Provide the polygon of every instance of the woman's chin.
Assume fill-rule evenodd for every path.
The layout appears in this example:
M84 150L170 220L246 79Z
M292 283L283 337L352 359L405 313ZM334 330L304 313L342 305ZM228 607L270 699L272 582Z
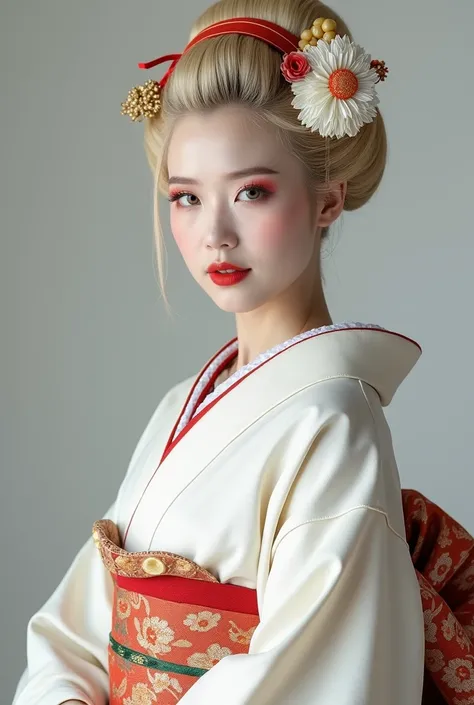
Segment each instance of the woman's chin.
M239 294L236 290L230 291L233 287L229 287L229 291L223 292L220 291L209 294L216 305L219 308L224 312L236 314L241 313L249 313L259 308L266 303L265 299L254 297L256 296L251 297L248 295Z

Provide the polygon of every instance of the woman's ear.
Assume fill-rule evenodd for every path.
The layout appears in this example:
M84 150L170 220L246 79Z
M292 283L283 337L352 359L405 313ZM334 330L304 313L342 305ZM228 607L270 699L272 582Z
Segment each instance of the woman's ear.
M324 228L329 226L336 221L343 211L347 190L347 182L331 182L326 186L321 204L318 220L318 226Z

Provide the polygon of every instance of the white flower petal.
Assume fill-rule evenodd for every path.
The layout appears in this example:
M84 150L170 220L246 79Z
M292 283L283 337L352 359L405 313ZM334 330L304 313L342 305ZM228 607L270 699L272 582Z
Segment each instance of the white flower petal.
M329 83L329 74L325 71L319 67L315 69L309 74L306 75L310 77L309 79L315 86L320 85L327 90Z
M380 103L375 88L379 76L371 66L371 58L362 47L351 42L348 36L338 36L330 43L320 40L317 45L308 47L305 52L312 71L307 74L303 80L292 83L291 87L294 95L292 105L300 111L298 118L304 126L325 136L342 138L344 135L355 136L364 123L372 122L377 115L376 106ZM339 69L346 69L354 73L358 80L358 88L356 94L347 100L335 98L329 88L329 79L332 73Z
M319 46L311 47L311 49L314 49L313 53L309 50L306 52L309 64L313 70L325 75L327 79L334 70L333 64L330 60L329 55L319 51Z
M370 91L374 92L373 91L375 87L376 83L376 81L370 76L364 77L366 76L359 76L358 78L359 86L359 90Z
M349 102L341 100L342 101L338 101L339 115L340 119L348 121L353 119L354 116L351 110Z
M350 68L354 71L356 70L354 69L356 56L353 47L350 47L345 53L341 55L339 62L341 68L346 69Z

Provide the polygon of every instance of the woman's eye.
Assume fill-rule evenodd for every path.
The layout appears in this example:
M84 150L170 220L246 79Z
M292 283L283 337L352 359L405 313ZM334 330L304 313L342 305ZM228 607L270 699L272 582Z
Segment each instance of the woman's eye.
M258 187L248 187L250 188L243 189L239 194L239 196L243 194L247 194L249 198L248 199L248 200L252 201L254 200L258 200L264 193L262 189Z
M191 194L183 194L177 199L179 203L179 205L186 207L197 205L197 202L199 202L199 200L195 195ZM194 198L194 201L190 200Z

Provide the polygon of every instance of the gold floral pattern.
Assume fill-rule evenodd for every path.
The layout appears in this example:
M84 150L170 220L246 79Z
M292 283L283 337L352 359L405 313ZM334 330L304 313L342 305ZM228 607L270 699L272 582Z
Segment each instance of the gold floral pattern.
M429 609L424 610L423 614L425 630L425 641L429 643L436 643L437 639L437 629L438 631L437 623L434 621L441 611L441 606L438 606L435 610L433 600L431 606Z
M250 628L251 629L244 630L238 627L234 621L230 620L229 638L234 642L247 646L250 645L251 640L256 628L255 626Z
M205 653L196 653L189 657L187 661L188 665L194 667L206 669L210 669L225 657L232 654L230 648L222 647L218 644L212 644L206 651Z
M452 539L449 538L451 532L451 528L447 522L445 517L443 517L441 523L442 528L439 534L438 539L438 544L441 548L445 548L452 545Z
M153 689L155 693L161 693L164 691L168 692L177 699L179 699L179 695L184 691L182 687L177 679L164 672L152 674L148 671L148 677Z
M474 690L474 669L472 660L462 659L457 658L450 661L446 668L442 679L447 685L458 693L468 692Z
M422 600L427 601L432 600L432 598L436 596L436 594L431 588L429 589L423 589L423 587L420 591L421 596Z
M460 698L454 697L453 696L452 703L454 705L474 705L474 696L467 697L467 698L464 696Z
M453 563L452 559L448 553L444 553L444 554L440 556L435 565L429 576L433 584L435 585L442 582Z
M470 551L462 551L459 556L458 560L453 571L459 574L459 570L464 567L464 565L469 558L470 556Z
M137 632L137 641L146 651L155 656L159 654L167 653L171 651L170 643L174 638L174 632L169 626L167 621L156 617L146 617L141 624L138 618L133 619Z
M469 641L464 630L457 619L454 617L453 613L449 613L446 619L442 623L442 632L444 637L448 642L455 638L460 647L465 650L469 645Z
M165 568L163 574L168 575L212 582L219 582L215 576L195 563L181 556L167 552L128 552L121 547L120 533L117 526L110 520L102 520L94 523L93 530L93 540L99 550L104 564L111 573L127 577L148 578L153 577L143 569L143 565L146 560L151 558L161 562Z
M123 697L125 695L127 687L127 677L124 677L123 681L118 685L120 686L113 685L112 691L113 697L119 699Z
M464 591L472 590L474 587L474 564L468 567L464 572L460 574L454 582L455 585L459 590Z
M216 628L221 618L221 615L217 613L214 614L209 611L202 611L195 614L188 614L186 618L183 622L184 625L188 626L191 631L206 632Z
M126 581L121 580L121 587L117 585L118 578L114 577L114 616L109 648L109 668L110 682L109 705L175 705L201 676L227 655L247 653L251 635L259 621L257 615L210 609L188 603L173 602L135 591L139 581L133 580L134 591L129 591L124 587ZM149 580L143 579L142 583L145 591Z
M425 657L425 661L427 669L432 672L435 673L439 671L444 667L445 663L443 653L438 649L434 649L430 650L426 650Z
M126 619L130 616L131 612L131 603L126 597L118 596L116 604L116 613L119 619Z
M402 492L407 540L419 583L425 623L425 664L426 668L425 679L429 691L435 688L439 694L439 700L451 705L474 705L474 538L443 510L415 491L405 490Z
M134 685L133 684L131 697L125 698L123 702L124 705L150 705L157 700L156 695L150 690L146 684L142 683L138 683Z
M426 523L428 519L428 515L426 502L424 498L420 496L416 496L413 501L414 508L412 510L411 516L412 520L418 520L422 522L422 523Z
M183 559L177 558L175 562L175 567L178 574L181 575L186 576L193 572L193 566L191 562Z
M454 522L452 528L452 529L454 536L458 539L470 541L472 538L470 534L460 525Z

